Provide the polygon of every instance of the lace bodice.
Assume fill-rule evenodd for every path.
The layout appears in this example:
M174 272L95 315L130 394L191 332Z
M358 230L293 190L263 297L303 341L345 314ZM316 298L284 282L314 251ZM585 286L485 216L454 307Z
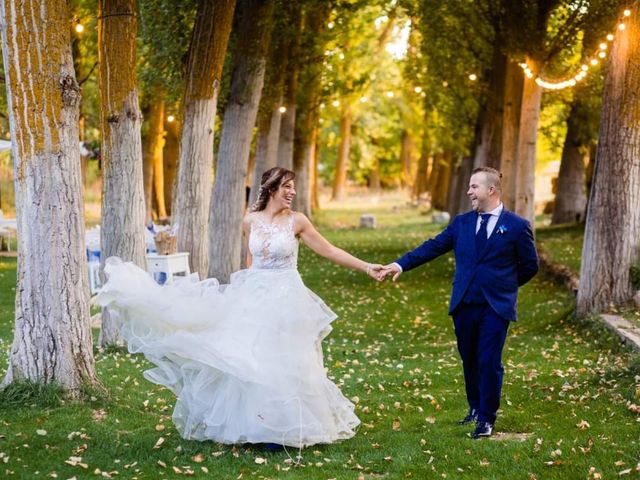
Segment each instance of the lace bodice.
M254 219L251 224L251 229L249 239L249 249L253 257L252 268L267 269L274 269L297 268L298 242L294 232L294 216L292 213L287 220L285 225L264 222L258 219Z

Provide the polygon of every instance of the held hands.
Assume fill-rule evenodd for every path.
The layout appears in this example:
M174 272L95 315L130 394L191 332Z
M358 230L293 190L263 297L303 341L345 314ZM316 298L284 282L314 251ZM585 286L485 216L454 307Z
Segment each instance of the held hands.
M402 272L397 265L393 264L389 264L384 266L377 264L370 264L367 270L367 275L373 278L379 282L383 281L388 275L393 275L392 280L395 282L401 274Z

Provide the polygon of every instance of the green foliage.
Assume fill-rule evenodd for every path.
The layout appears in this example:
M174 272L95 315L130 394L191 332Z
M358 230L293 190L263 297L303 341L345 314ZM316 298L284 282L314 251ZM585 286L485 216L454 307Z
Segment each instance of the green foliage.
M187 0L179 2L168 0L140 0L139 5L140 16L139 29L139 44L138 64L140 89L143 93L142 103L153 99L155 91L159 87L165 92L167 101L169 105L177 103L182 95L185 64L196 12L197 0Z

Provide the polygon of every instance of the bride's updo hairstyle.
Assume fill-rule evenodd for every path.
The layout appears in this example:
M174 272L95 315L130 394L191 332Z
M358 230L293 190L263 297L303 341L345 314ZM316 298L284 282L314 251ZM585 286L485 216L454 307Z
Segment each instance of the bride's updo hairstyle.
M261 178L261 181L256 202L251 207L251 212L261 211L265 209L271 196L279 189L282 184L295 178L295 174L293 171L280 167L274 167L264 172Z

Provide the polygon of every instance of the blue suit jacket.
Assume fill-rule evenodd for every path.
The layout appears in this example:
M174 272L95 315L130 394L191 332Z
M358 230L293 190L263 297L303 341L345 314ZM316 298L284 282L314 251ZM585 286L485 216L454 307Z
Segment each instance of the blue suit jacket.
M510 321L516 321L516 307L518 287L528 282L538 271L538 259L531 227L528 221L507 210L503 209L494 229L482 252L476 252L475 241L477 213L472 211L456 216L452 223L442 232L434 238L428 240L396 261L405 272L417 267L453 249L456 266L450 303L449 314L453 312L463 299L468 288L474 281L481 288L487 301L497 314Z

